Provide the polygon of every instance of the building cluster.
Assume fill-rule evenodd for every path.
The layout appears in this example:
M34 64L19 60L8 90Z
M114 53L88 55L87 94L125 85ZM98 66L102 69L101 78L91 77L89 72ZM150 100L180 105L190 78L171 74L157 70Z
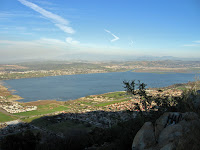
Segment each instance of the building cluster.
M147 93L152 96L155 97L157 96L162 97L168 97L166 96L171 97L180 97L182 95L183 91L178 89L168 89L164 90L147 90Z
M53 70L37 70L21 71L1 71L0 69L0 79L4 80L9 79L14 79L35 77L53 76L66 75L81 74L98 73L102 73L109 72L104 69L83 69L71 68L73 69L69 69Z
M0 108L1 108L8 112L14 114L12 113L17 113L30 111L37 110L37 106L23 106L16 102L13 102L5 100L0 100Z
M133 99L131 100L118 103L113 103L115 104L108 105L104 107L106 111L116 111L114 112L119 111L123 111L127 110L132 111L134 110L135 104L137 101L136 99Z

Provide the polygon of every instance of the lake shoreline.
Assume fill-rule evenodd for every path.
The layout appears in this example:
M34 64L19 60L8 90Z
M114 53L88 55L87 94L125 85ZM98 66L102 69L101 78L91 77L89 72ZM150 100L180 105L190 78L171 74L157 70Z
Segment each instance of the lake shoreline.
M57 102L55 103L58 103L67 102L79 100L85 98L89 96L90 97L91 96L96 96L105 94L109 94L119 92L126 92L124 91L119 91L109 92L101 94L88 95L88 96L80 97L76 99L74 99L63 101L59 101L55 99L52 99L38 100L26 102L19 102L18 100L24 99L25 98L18 96L20 95L12 95L12 91L8 91L10 90L5 86L4 85L4 84L1 80L0 83L0 93L1 91L1 90L6 91L6 92L11 94L12 97L14 97L14 98L10 98L6 100L13 101L15 101L19 103L27 105L28 104L33 104L38 105L42 103L46 103L48 104ZM147 90L152 90L150 89L157 90L159 89L174 88L176 85L181 86L179 85L184 86L188 85L189 82L187 83L174 84L166 87L158 88L147 88ZM192 83L196 82L194 81L195 82L190 82Z
M1 81L0 83L0 89L1 95L0 96L0 100L3 99L5 99L9 101L17 101L23 99L23 98L18 95L13 95L11 90L10 92L9 89L5 86L4 85Z
M86 73L85 72L81 73L68 73L64 74L48 75L50 74L45 75L37 76L39 75L27 76L29 77L25 76L18 76L16 78L12 77L14 78L2 79L0 77L0 83L1 81L12 80L22 79L39 78L48 77L63 76L74 75L91 74L96 74L107 73L128 72L130 71L136 73L144 73L161 74L174 74L178 73L185 74L195 73L199 74L200 72L196 72L188 70L187 69L183 70L181 68L181 72L180 70L176 70L173 68L156 69L155 68L151 69L147 68L135 68L137 69L132 69L128 70L130 69L115 71L91 71L90 73L90 71ZM14 73L10 73L7 75L12 74L16 74ZM23 73L18 73L21 74ZM180 69L179 67L178 69Z
M144 83L148 85L148 88L159 88L168 86L173 84L180 83L187 83L188 81L192 81L196 74L167 74L143 73L137 73L128 71L126 72L100 73L90 74L62 75L64 76L54 76L39 78L34 78L11 80L5 80L3 84L2 80L1 83L7 87L9 91L15 90L17 91L16 95L20 95L24 99L15 99L21 102L31 102L41 100L51 100L64 101L75 100L81 97L84 97L88 95L96 95L110 92L121 91L123 90L123 81L127 80L128 81L135 80L139 80Z
M36 118L39 118L43 116L49 116L58 114L63 113L76 113L80 114L88 112L101 111L108 111L117 112L129 110L132 111L134 108L134 104L139 100L136 95L136 97L128 95L125 91L114 91L116 92L103 93L105 94L90 95L73 100L64 101L48 100L41 100L30 102L16 102L19 104L24 107L29 107L29 106L33 107L36 106L37 110L30 111L17 113L15 114L11 114L6 117L14 117L15 119L19 119L22 121L26 122L30 122ZM179 95L180 96L185 87L186 90L188 87L193 87L193 84L196 84L196 82L188 82L190 83L174 84L167 87L147 89L147 92L154 93L154 95L161 94L161 90L164 95L169 93L173 95L174 96ZM200 85L199 82L198 80L198 85ZM12 103L15 104L14 100ZM4 114L0 114L0 116L2 115ZM0 122L2 122L1 120L0 118Z

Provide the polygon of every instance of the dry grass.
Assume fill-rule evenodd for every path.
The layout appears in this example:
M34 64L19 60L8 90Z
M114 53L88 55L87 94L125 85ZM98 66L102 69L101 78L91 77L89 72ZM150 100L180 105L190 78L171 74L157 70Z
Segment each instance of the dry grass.
M23 98L17 95L12 95L11 91L8 91L8 88L7 88L2 85L1 84L0 82L0 96L4 98L3 99L9 100L12 101L23 99Z
M0 86L0 96L7 97L5 96L10 96L11 94L10 90L9 92L7 88L1 85Z
M27 105L28 106L32 105L36 106L43 105L54 104L58 104L62 105L64 103L59 101L53 100L39 100L37 101L31 102L23 103L23 105Z

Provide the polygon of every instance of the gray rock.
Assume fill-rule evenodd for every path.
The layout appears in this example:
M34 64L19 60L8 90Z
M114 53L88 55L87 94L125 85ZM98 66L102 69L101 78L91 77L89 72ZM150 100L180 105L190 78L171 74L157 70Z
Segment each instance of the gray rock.
M196 109L200 107L200 94L198 94L192 99L194 99L193 104L194 102L194 106Z
M198 119L198 115L196 113L192 112L185 112L187 113L183 113L183 119L187 121L193 120L197 120Z
M176 145L173 143L168 143L168 144L161 148L160 150L176 150Z
M176 125L170 125L163 129L160 134L159 136L158 143L161 145L169 143L172 141L178 140L177 139L181 136L182 136L183 127L179 124L174 124Z
M156 120L155 125L155 136L156 140L157 140L160 133L164 128L167 122L168 117L170 113L168 112L164 114L163 113L162 117L160 117Z
M150 122L146 122L142 127L137 133L133 141L132 148L132 150L143 150L148 148L152 146L156 143L154 133L154 128L152 123Z
M200 90L198 90L196 91L199 96L200 94Z
M196 113L192 112L181 113L177 112L167 112L157 119L155 125L155 132L154 132L152 123L150 122L146 122L136 135L133 141L132 148L132 150L174 150L178 147L177 146L181 147L181 145L183 145L185 141L189 143L184 146L185 148L189 144L192 144L189 142L192 138L193 141L198 141L199 137L200 127L200 121L199 117ZM197 147L199 142L196 142L194 148L195 146ZM184 140L187 139L189 140ZM157 145L156 143L157 140Z
M170 122L169 117L175 116L173 117L176 117L178 120L178 116L181 114L178 112L167 112L165 113L160 117L156 120L155 127L155 137L157 141L158 139L158 138L161 132L165 127L169 125L169 120ZM176 123L178 123L177 121Z

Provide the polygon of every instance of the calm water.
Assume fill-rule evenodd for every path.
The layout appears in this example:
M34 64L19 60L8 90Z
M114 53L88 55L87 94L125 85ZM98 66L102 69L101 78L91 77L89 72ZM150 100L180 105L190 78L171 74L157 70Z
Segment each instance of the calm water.
M6 86L11 88L8 89L17 91L13 94L17 94L25 99L19 101L26 102L40 100L44 100L55 99L61 101L69 100L71 99L75 99L89 95L97 94L101 94L109 92L120 91L124 90L123 85L124 80L130 81L128 80L139 80L144 83L148 84L148 87L162 87L177 83L185 83L189 81L194 81L195 74L181 74L177 73L173 74L160 74L146 73L124 72L119 72L115 73L110 73L90 74L72 75L58 76L50 77L36 78L22 79L10 80L4 81Z

